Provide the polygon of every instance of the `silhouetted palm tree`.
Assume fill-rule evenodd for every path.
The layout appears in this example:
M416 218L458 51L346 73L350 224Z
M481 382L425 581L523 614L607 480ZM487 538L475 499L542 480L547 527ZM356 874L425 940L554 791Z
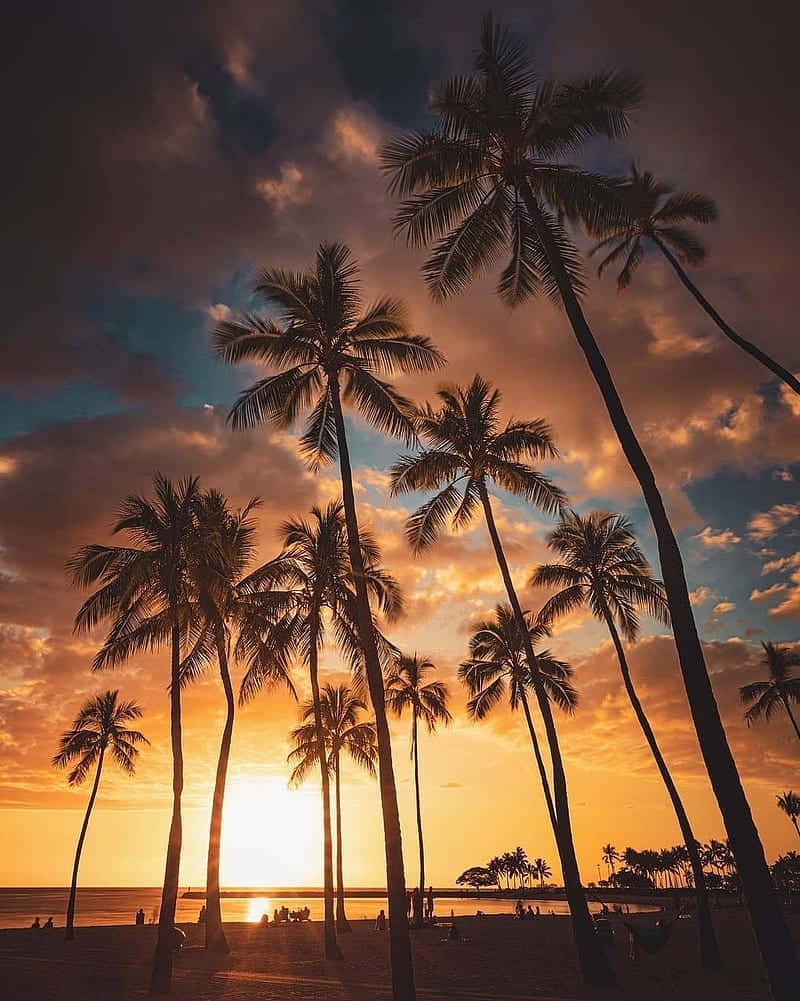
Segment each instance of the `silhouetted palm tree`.
M735 852L752 923L774 993L782 1001L792 998L797 988L794 949L785 920L776 900L764 853L718 711L694 619L681 554L650 464L633 430L605 360L581 308L579 296L583 288L579 254L559 220L579 220L592 232L613 228L623 219L615 184L565 163L564 158L596 135L616 137L627 132L629 110L639 102L640 85L625 75L604 73L569 85L537 78L523 45L489 17L484 20L473 76L453 78L437 90L431 102L439 123L434 130L417 132L389 144L383 152L383 165L391 176L390 189L405 200L396 217L397 227L416 245L436 244L423 270L433 295L440 298L452 295L496 261L504 246L510 246L510 261L500 277L498 292L508 304L517 305L539 289L561 302L601 393L624 454L642 489L654 527L684 684L704 761ZM582 923L584 978L592 982L610 982L614 976L594 941L588 917Z
M79 610L75 622L76 631L89 631L102 620L112 621L107 639L93 661L93 669L113 668L135 654L169 643L171 654L170 683L170 722L173 771L172 779L173 805L169 835L157 941L150 990L166 994L170 988L174 943L174 925L182 841L181 797L183 786L183 758L181 728L181 653L194 637L196 606L191 600L188 547L192 536L194 514L199 495L197 479L190 477L175 484L159 474L154 477L155 499L130 495L123 504L113 531L128 533L132 546L87 545L78 550L66 565L74 583L81 587L100 585Z
M326 612L331 621L335 641L358 677L363 673L364 654L359 627L355 578L351 565L344 510L341 502L330 502L325 509L313 507L310 520L290 519L281 526L284 550L260 571L278 593L285 596L286 614L272 625L272 609L265 627L269 647L280 660L302 659L308 668L312 692L323 800L325 913L325 949L327 958L341 958L335 931L330 789L320 702L318 667L319 654L326 638ZM402 599L395 580L379 567L380 551L369 533L360 532L360 580L377 606L389 617L396 617L402 609ZM258 661L247 673L242 683L242 695L246 700L258 691L261 681L261 666ZM372 644L380 643L384 663L392 649L379 633L371 614Z
M419 434L428 447L416 456L403 456L391 468L393 494L436 489L437 493L408 519L407 534L412 548L418 552L432 544L450 518L454 530L466 527L481 506L510 604L521 635L539 708L543 718L553 769L553 790L557 825L554 831L573 922L574 937L587 978L604 982L613 976L594 931L580 877L572 834L565 775L554 721L514 584L494 518L487 485L490 481L548 512L560 511L566 497L548 478L528 464L532 458L554 458L557 454L548 425L543 421L513 421L502 427L499 414L500 394L476 374L470 386L440 389L441 408L434 410L429 403L416 419Z
M344 899L341 796L341 755L346 754L359 766L372 775L376 774L377 747L374 722L359 720L360 714L366 710L366 705L349 687L326 684L320 692L320 711L329 771L333 774L335 783L336 841L336 926L338 934L352 931L346 916ZM295 765L290 780L294 784L301 784L318 760L318 749L313 700L308 700L301 711L304 724L292 731L291 737L294 745L287 760Z
M730 340L776 375L796 392L800 394L800 380L760 348L742 337L727 324L689 278L682 265L699 266L706 260L706 249L693 232L683 226L686 222L704 224L716 221L718 217L716 205L710 197L700 194L674 191L669 185L656 179L650 171L641 171L633 164L626 184L620 188L620 196L630 218L606 228L600 227L594 235L603 237L592 249L591 254L611 248L598 267L598 276L608 267L624 261L617 278L618 290L628 287L636 270L644 258L646 241L658 248L673 268L682 283L717 326Z
M547 862L541 858L536 858L533 862L531 866L532 873L540 880L540 887L543 891L544 884L544 880L552 876L552 872Z
M798 817L800 817L800 796L790 791L788 791L777 797L777 804L780 810L784 812L791 821L799 837L800 835L800 826L798 826Z
M602 858L608 869L612 877L615 873L615 862L621 860L622 856L620 856L615 847L615 846L609 843L603 846L602 851Z
M201 494L195 507L194 527L189 548L190 577L201 630L195 646L181 665L181 684L192 681L212 659L216 658L226 702L226 713L217 765L211 813L207 865L205 940L207 950L228 952L221 916L219 873L225 787L235 715L235 703L230 671L231 631L238 632L251 660L259 654L261 620L270 608L280 613L269 591L269 576L261 569L246 573L255 551L255 525L250 516L259 501L255 497L242 510L232 511L225 496L215 489ZM272 683L283 682L293 691L286 665L270 660L269 678ZM256 636L251 641L246 632L252 619L256 621Z
M764 655L762 662L768 676L768 681L759 681L745 685L740 688L740 697L743 704L750 706L745 713L746 722L750 724L762 718L769 721L779 705L783 706L799 740L800 729L791 709L790 703L800 704L800 676L794 676L789 672L800 665L800 651L793 647L766 642L762 644Z
M459 676L469 690L468 712L475 719L483 719L507 694L512 712L522 707L539 773L549 817L554 831L557 825L548 776L534 727L526 692L533 690L533 678L526 656L525 647L512 607L507 604L498 604L492 617L475 625L470 640L470 659L459 666ZM570 714L578 703L577 692L571 683L572 669L568 664L553 657L547 649L536 654L541 681L548 698L564 711ZM523 613L532 648L551 633L547 627L533 622L531 614L527 611Z
M712 921L701 862L695 848L695 838L684 806L633 684L626 655L618 629L629 642L635 642L639 634L639 607L663 622L669 623L669 612L662 584L653 577L628 520L624 516L595 511L583 517L573 512L564 515L560 523L548 536L547 544L564 562L539 566L531 578L531 586L561 588L544 604L538 619L546 624L584 605L608 628L614 645L627 694L668 793L692 864L694 878L702 963L709 968L719 968L721 959Z
M412 720L411 755L414 765L414 775L420 875L419 880L420 894L425 892L425 863L419 776L419 740L418 729L421 722L430 734L435 732L437 723L448 725L452 717L447 707L448 691L447 686L439 680L425 681L426 676L436 669L430 660L415 655L399 655L386 677L386 699L388 708L400 718L406 710L410 711ZM419 920L423 917L420 911Z
M314 269L300 273L272 269L261 273L255 288L267 306L279 312L280 324L255 315L221 323L215 331L215 348L228 362L257 361L279 371L261 380L241 395L230 416L235 427L249 427L265 421L282 428L293 425L302 411L312 407L299 447L314 467L339 457L348 542L357 599L358 623L369 690L376 721L379 756L379 774L386 854L394 1001L412 1001L416 997L407 920L401 832L380 661L373 637L367 589L362 581L358 523L350 459L342 404L350 404L371 426L410 442L414 436L408 401L375 373L434 371L444 360L426 337L410 333L404 308L399 301L383 297L363 312L356 264L347 248L336 243L319 247Z
M77 843L66 916L65 939L74 940L74 920L78 874L83 846L90 818L97 794L105 756L107 751L115 763L129 775L133 775L140 744L149 744L147 738L139 731L129 729L124 725L142 717L141 707L132 701L122 703L118 701L119 690L110 690L87 701L76 716L71 729L62 734L59 751L52 760L54 767L65 768L75 763L67 779L72 787L84 783L94 765L95 777Z

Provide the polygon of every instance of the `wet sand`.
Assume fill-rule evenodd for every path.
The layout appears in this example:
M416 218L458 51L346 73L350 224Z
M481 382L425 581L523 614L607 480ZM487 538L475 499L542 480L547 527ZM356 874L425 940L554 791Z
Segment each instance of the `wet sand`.
M458 918L462 942L449 942L447 924L411 932L420 1001L477 1001L484 998L499 1001L601 1001L765 1001L767 993L746 914L734 907L714 914L726 966L721 973L706 973L699 967L694 920L677 921L671 940L659 955L628 961L625 931L615 919L617 932L609 953L619 980L616 988L591 990L582 984L572 944L569 919L550 915L522 922L499 916ZM321 925L314 923L265 929L253 924L226 924L231 955L220 958L209 957L202 948L202 928L183 924L188 937L186 947L176 959L172 996L183 1001L365 1001L389 997L388 935L375 932L370 922L353 922L353 934L340 936L345 959L339 963L321 959ZM135 1001L146 998L155 927L78 928L75 942L64 943L62 931L0 930L0 995L12 1001ZM800 943L800 914L789 915L796 943ZM630 920L649 925L653 917L635 916Z

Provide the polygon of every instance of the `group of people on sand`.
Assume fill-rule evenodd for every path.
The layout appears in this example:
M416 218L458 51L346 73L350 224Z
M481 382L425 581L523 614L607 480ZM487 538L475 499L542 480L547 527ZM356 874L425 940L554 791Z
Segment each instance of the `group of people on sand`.
M293 910L289 910L285 905L280 908L275 908L273 915L272 925L295 923L310 921L311 912L309 907L307 906ZM270 924L268 913L264 913L261 918L261 922L262 927L268 927Z
M540 908L537 904L535 911L530 904L525 908L523 902L520 898L515 905L515 917L519 920L524 920L527 918L534 918L540 916Z
M34 920L31 925L31 929L50 929L54 928L54 921L51 915L44 924L45 925L41 925L39 916L36 916Z

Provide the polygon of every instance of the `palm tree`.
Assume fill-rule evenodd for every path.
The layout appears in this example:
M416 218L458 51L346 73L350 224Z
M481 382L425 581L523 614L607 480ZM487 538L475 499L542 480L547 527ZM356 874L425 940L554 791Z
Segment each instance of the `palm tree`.
M583 517L572 511L562 517L561 522L548 536L547 545L563 562L541 565L532 575L531 586L560 588L545 604L539 615L539 620L547 624L579 607L588 606L594 616L606 625L614 645L627 694L669 796L691 861L694 878L702 963L706 968L719 968L721 959L711 917L701 862L695 848L695 838L684 806L633 684L620 633L631 643L639 636L639 607L664 622L669 622L669 613L662 583L653 577L628 520L620 515L594 511Z
M800 835L800 826L798 826L798 817L800 817L800 796L790 791L788 791L777 797L777 804L780 810L784 812L791 821L799 837Z
M800 677L790 675L791 670L800 666L800 651L793 647L766 642L762 644L764 655L762 662L769 680L756 682L740 687L741 702L749 707L745 713L745 719L748 725L762 718L769 721L779 705L783 706L799 740L800 729L791 709L790 703L800 704Z
M563 303L569 322L600 391L626 459L640 484L654 527L684 685L705 764L735 853L753 926L775 997L787 1001L796 993L796 964L789 930L775 897L764 853L719 714L696 627L680 552L655 476L627 416L605 360L579 304L583 283L578 252L559 220L579 220L592 232L613 228L624 217L615 184L565 163L563 158L596 135L618 137L628 129L628 111L640 101L639 83L619 73L604 73L570 84L537 79L523 46L489 17L484 19L474 75L450 80L433 96L432 109L438 116L438 127L391 142L383 151L383 165L391 176L390 189L405 200L397 216L397 226L414 245L436 244L423 270L434 297L443 298L456 293L497 258L504 245L511 244L510 262L501 274L498 291L508 304L517 305L539 289ZM608 962L583 970L589 980L610 980Z
M511 711L522 707L539 773L549 817L554 831L557 823L546 767L541 753L530 710L527 693L533 690L533 676L526 658L525 647L513 610L509 604L498 604L492 617L475 625L469 643L470 659L459 666L459 675L471 695L467 707L470 717L481 720L508 694ZM536 654L541 681L548 698L565 712L572 713L577 705L578 695L571 682L572 668L564 662L556 659L546 650ZM535 647L542 639L550 634L547 627L533 622L531 614L526 610L523 614L531 645Z
M170 682L170 714L173 806L169 834L157 940L151 980L151 991L166 994L170 988L174 942L174 925L182 841L181 799L183 786L183 762L181 716L181 651L190 643L195 625L193 619L196 607L191 600L189 573L189 551L195 508L199 495L197 479L189 477L175 484L158 473L154 478L155 499L131 495L124 501L113 531L129 534L131 546L88 545L80 548L66 564L75 586L85 587L100 584L96 591L86 600L76 616L75 631L89 631L104 619L113 623L105 643L94 659L93 669L113 668L137 653L169 643L171 653Z
M342 403L350 405L373 427L409 442L415 437L407 400L376 373L432 371L439 367L444 359L425 336L409 333L405 309L399 301L384 297L362 312L357 266L346 246L326 243L319 248L314 268L300 274L273 268L260 274L255 291L279 315L280 323L256 315L222 322L215 331L215 348L227 362L256 361L278 370L243 392L230 414L234 427L249 427L264 422L285 428L294 424L302 410L312 409L299 445L313 468L339 457L348 543L357 600L358 629L364 653L364 663L377 731L380 787L384 829L389 908L392 981L395 1001L412 1001L416 997L407 919L402 841L379 654L373 636L368 591L363 579L357 514Z
M512 608L532 676L533 687L544 722L552 764L556 823L555 833L573 924L573 931L585 976L593 982L609 982L614 976L595 934L581 883L572 835L565 775L554 721L520 603L497 528L488 491L489 481L551 513L562 509L566 496L528 462L532 458L554 458L557 454L548 425L543 421L513 421L502 427L499 415L500 393L476 375L469 386L440 389L441 408L434 410L429 403L417 418L418 432L428 447L415 456L402 456L391 469L393 495L421 490L438 491L409 518L406 530L411 547L417 552L432 545L449 518L455 530L466 527L481 505L509 602Z
M341 805L341 757L344 752L359 766L372 775L376 774L377 747L374 722L358 720L361 712L366 711L366 705L349 687L326 684L320 692L320 709L324 741L327 754L328 768L335 781L336 841L336 927L338 934L352 931L346 916L344 898ZM287 758L294 766L290 781L293 785L302 783L318 759L315 716L313 700L309 700L302 708L303 724L291 732L294 747Z
M138 744L150 744L140 731L128 729L125 724L142 717L141 707L132 701L122 703L118 701L119 690L110 690L87 701L73 721L72 728L61 735L59 751L52 760L54 766L62 769L74 764L68 776L69 786L81 786L95 765L95 776L77 844L66 917L65 940L74 940L74 920L78 874L83 846L97 793L106 752L110 754L114 762L127 774L132 776L135 772L135 763L139 753Z
M614 845L610 844L603 845L602 852L602 860L606 865L612 878L615 873L615 862L621 860L622 856L617 851Z
M425 862L420 793L419 766L419 741L418 728L420 723L424 724L429 734L433 734L438 723L449 724L452 717L447 707L448 691L447 686L439 680L425 681L426 676L436 668L431 661L415 654L411 655L400 654L386 678L386 700L388 708L400 719L406 709L410 711L412 720L411 755L414 765L415 794L420 873L419 882L420 893L425 893ZM423 920L420 912L419 921Z
M323 801L323 847L325 902L325 952L327 958L342 958L336 940L334 911L333 866L329 771L325 750L318 667L319 654L326 638L326 612L332 623L335 641L358 676L363 672L364 654L358 625L356 583L350 560L344 510L340 501L329 502L325 509L313 507L310 520L290 519L281 526L283 551L260 571L278 594L285 594L286 614L276 622L269 618L265 628L267 644L281 661L301 658L309 669ZM359 550L362 582L377 605L389 618L396 617L402 609L402 599L395 580L379 567L380 551L369 533L361 532ZM242 696L247 701L261 688L262 664L258 660L248 671L242 682ZM372 640L386 663L390 650L389 644L379 633L371 614Z
M232 630L240 630L239 650L247 649L251 660L259 655L260 625L269 608L280 611L268 589L270 581L262 568L245 574L254 554L255 525L250 515L261 501L254 497L242 510L232 511L224 495L214 489L201 494L196 504L190 548L189 574L202 628L195 646L182 663L181 684L194 680L212 658L216 658L226 702L226 714L218 758L212 803L207 863L205 941L207 950L229 952L221 917L219 872L225 788L235 715L235 702L229 664ZM268 679L271 685L281 681L294 693L287 666L273 658L269 660ZM254 620L257 634L251 643L247 633Z
M540 889L544 889L544 880L552 876L551 868L545 860L541 858L536 858L533 862L531 868L533 873L540 881Z
M682 265L699 266L706 260L706 249L693 232L683 226L686 222L704 224L716 221L718 217L716 205L710 197L700 194L674 191L669 185L656 179L650 171L641 171L633 163L627 183L620 189L621 199L628 213L628 219L616 223L609 228L600 228L593 235L603 237L589 253L610 250L598 266L598 276L609 266L625 260L616 280L619 291L629 287L635 271L644 259L646 243L651 243L661 252L673 268L682 283L717 326L731 341L762 364L800 395L800 380L756 345L742 337L727 324L690 279Z

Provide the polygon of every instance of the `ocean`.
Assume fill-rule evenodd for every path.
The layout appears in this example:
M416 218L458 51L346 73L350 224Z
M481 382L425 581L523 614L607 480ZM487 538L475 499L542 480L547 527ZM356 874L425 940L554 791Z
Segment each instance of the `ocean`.
M76 907L76 925L120 925L133 924L136 910L143 907L148 922L157 915L161 896L161 888L78 888ZM42 925L52 915L55 925L63 927L68 897L68 888L0 888L0 928L28 927L37 915ZM301 898L292 896L292 889L277 894L254 897L223 898L221 902L223 919L232 922L258 922L264 912L272 916L275 908L285 906L291 909L309 906L312 920L322 920L324 902L319 898ZM478 908L486 914L512 913L514 906L514 899L439 898L436 902L436 914L474 915ZM345 898L348 918L373 920L381 907L387 908L386 898L377 895L371 898ZM202 900L181 898L182 887L177 902L176 920L180 923L195 923ZM569 913L564 900L526 900L535 909L538 903L543 915ZM630 904L630 911L648 911L653 907ZM590 910L599 911L601 904L589 901Z

